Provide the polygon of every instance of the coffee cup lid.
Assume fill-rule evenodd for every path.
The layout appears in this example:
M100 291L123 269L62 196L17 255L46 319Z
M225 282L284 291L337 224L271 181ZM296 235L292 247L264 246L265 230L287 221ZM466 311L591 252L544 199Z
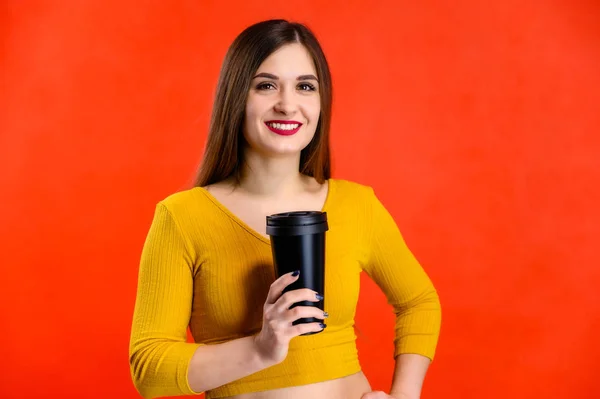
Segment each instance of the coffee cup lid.
M327 217L327 213L318 211L296 211L292 212L285 212L267 216L267 234L272 235L286 235L309 234L320 232L328 231Z
M296 211L292 212L280 213L268 216L267 217L267 226L300 226L324 223L327 223L327 216L326 212L312 211Z

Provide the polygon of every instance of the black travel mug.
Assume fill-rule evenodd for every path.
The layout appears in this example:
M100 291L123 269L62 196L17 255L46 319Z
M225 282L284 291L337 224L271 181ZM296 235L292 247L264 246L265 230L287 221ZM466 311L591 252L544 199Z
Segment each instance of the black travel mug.
M325 295L325 236L328 229L327 216L326 212L314 211L296 211L267 216L266 232L270 237L275 273L278 278L284 274L299 270L300 274L298 279L284 289L283 293L296 289L307 288L315 291L323 296L323 300L316 302L303 301L293 304L290 308L297 306L314 306L324 311ZM323 319L312 318L301 318L293 322L293 325L304 323L323 322ZM308 333L302 335L310 335L315 333Z

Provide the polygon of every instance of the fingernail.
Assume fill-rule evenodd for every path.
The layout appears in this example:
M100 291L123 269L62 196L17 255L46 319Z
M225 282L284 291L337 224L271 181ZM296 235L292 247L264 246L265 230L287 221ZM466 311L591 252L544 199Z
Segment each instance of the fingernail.
M323 323L321 323L319 324L322 329L325 329L327 326Z
M297 270L293 272L292 275L294 277L298 276L300 273L300 272L301 271Z
M320 301L324 299L324 297L322 295L318 294L316 294L316 299Z
M328 312L323 312L323 317L325 318L329 317L329 316Z

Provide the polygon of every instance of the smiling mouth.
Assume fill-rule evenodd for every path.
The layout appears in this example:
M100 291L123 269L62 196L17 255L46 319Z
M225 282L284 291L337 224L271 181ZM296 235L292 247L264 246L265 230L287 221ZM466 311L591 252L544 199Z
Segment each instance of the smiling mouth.
M287 136L297 133L302 125L302 123L295 121L269 121L264 124L273 132L280 135Z

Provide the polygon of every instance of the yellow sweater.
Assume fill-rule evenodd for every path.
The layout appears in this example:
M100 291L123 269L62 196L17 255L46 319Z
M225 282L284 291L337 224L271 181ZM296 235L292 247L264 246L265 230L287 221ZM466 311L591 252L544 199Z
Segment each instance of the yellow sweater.
M188 366L195 351L201 345L217 344L258 333L261 329L262 309L270 285L275 278L269 240L249 227L220 203L205 189L198 187L169 196L158 204L142 253L130 345L130 359L132 378L139 392L146 398L194 394L187 381ZM324 209L328 215L329 229L326 240L325 310L329 313L326 329L321 333L292 339L288 356L282 363L207 392L207 399L312 383L343 377L360 371L355 342L354 319L359 290L359 275L363 270L377 283L395 309L395 356L402 353L418 353L433 359L441 321L439 299L431 281L410 252L392 218L369 187L346 181L331 179ZM196 343L186 343L188 325Z

